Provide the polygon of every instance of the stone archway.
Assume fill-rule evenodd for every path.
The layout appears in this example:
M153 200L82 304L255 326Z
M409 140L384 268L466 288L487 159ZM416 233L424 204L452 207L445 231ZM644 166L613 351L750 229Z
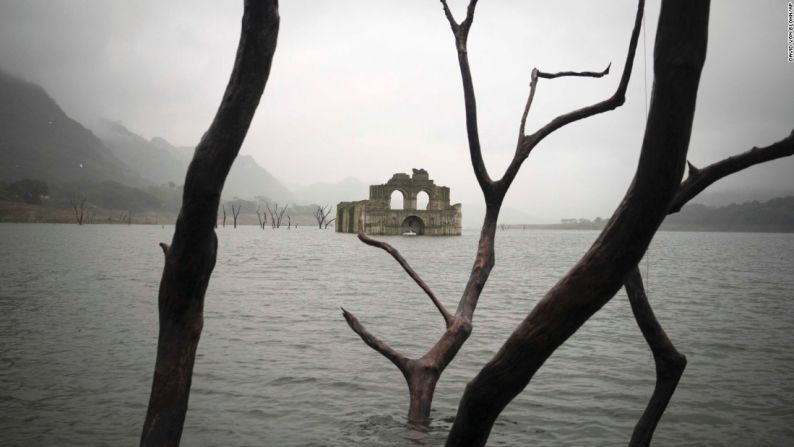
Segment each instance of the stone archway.
M415 215L410 215L404 219L401 225L401 229L400 233L403 234L412 232L418 235L423 235L425 230L425 225L422 219Z

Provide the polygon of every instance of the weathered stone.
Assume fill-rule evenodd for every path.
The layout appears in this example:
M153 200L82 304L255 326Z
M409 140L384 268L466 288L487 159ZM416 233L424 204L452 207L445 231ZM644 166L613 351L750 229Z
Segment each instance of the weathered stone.
M424 169L413 169L413 176L397 172L386 184L370 186L370 199L352 202L342 202L337 205L336 232L358 233L359 219L363 219L366 233L373 235L397 235L414 233L418 235L461 235L461 204L450 205L449 188L444 186L437 186ZM391 194L397 190L403 195L403 209L390 209ZM428 194L429 200L426 209L420 210L416 209L417 195L423 191Z

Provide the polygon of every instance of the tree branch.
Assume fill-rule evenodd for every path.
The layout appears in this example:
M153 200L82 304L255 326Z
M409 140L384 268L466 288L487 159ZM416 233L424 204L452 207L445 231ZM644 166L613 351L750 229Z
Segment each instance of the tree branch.
M343 315L351 329L370 347L381 354L388 359L394 364L406 375L407 368L409 360L404 356L370 333L358 320L355 316L347 311L342 307Z
M685 356L678 351L672 343L656 318L650 305L644 289L642 277L637 266L629 274L624 284L631 306L633 314L643 335L653 354L657 378L655 388L643 414L635 427L629 445L631 447L648 446L657 425L668 405L686 366L687 361Z
M552 353L574 333L620 289L627 274L637 265L662 221L678 188L685 166L701 71L705 60L708 30L709 0L695 0L683 2L663 0L659 21L654 58L656 76L640 158L634 180L607 226L581 259L536 305L505 342L498 352L466 387L447 441L447 446L482 446L486 442L494 423L505 406L528 385L535 373ZM641 0L626 66L631 64L642 14ZM626 70L618 93L622 90L630 70Z
M600 102L559 116L554 119L527 138L525 144L527 153L544 138L551 133L567 124L598 114L614 109L622 105L625 101L625 93L627 89L631 74L644 12L644 0L639 0L634 26L630 39L630 43L626 58L622 75L615 93L609 98Z
M235 63L221 103L211 124L196 148L186 174L182 203L171 244L166 253L158 300L159 330L156 360L149 403L141 437L141 446L174 446L179 444L186 414L196 352L203 325L204 298L217 257L217 238L214 230L222 191L226 178L244 139L267 82L276 46L280 19L277 0L246 0Z
M453 15L450 10L446 1L447 0L441 0L443 7L444 12L454 34L458 32L459 24L455 20Z
M531 73L530 90L520 123L519 136L517 147L520 147L525 135L525 126L527 117L535 94L538 78L553 79L559 77L592 77L599 78L608 74L611 66L611 62L605 70L600 72L586 71L580 72L568 71L553 73L540 72L537 68L533 68Z
M519 170L521 165L537 144L550 134L565 125L591 116L613 110L625 102L625 94L630 78L644 11L644 0L639 0L637 11L622 75L616 91L610 98L595 104L558 116L531 135L525 135L525 129L526 121L537 86L537 78L553 79L559 77L592 77L599 78L609 74L611 63L601 72L587 71L583 72L567 71L552 73L542 72L534 68L531 75L530 91L520 124L518 140L514 156L511 162L501 179L496 182L496 189L506 192Z
M412 268L399 251L387 243L373 239L365 234L364 229L363 221L359 220L359 227L358 238L363 242L368 245L382 249L391 255L403 268L406 272L415 282L428 296L432 302L441 314L444 319L446 328L450 326L453 317L435 295L430 288Z
M675 390L686 365L686 357L677 351L656 318L645 293L643 282L639 269L635 267L627 278L624 284L635 318L654 356L657 378L655 388L643 414L635 426L629 446L645 446L649 445L656 428ZM794 131L786 138L765 148L755 148L715 163L703 169L697 169L689 162L689 176L680 186L672 202L668 215L678 212L684 205L707 187L720 179L754 165L784 157L794 155Z
M789 136L771 145L761 148L754 147L746 152L732 156L700 169L695 168L690 162L689 176L681 185L671 204L669 214L676 213L690 200L709 186L722 178L757 164L792 155L794 154L794 129Z
M459 64L463 86L467 134L471 158L477 180L485 196L486 202L493 202L493 182L489 175L482 156L478 130L476 102L471 72L469 65L466 48L468 33L472 23L477 0L471 0L467 9L467 18L459 25L455 22L445 0L441 0L444 7L445 14L452 28L455 38Z

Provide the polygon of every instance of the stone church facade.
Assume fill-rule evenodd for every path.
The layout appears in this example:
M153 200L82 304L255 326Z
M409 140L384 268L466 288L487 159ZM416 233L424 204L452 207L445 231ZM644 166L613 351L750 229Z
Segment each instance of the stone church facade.
M413 169L413 174L397 173L385 184L370 186L369 199L351 202L342 202L337 205L336 224L336 232L358 233L359 219L363 219L366 233L372 235L400 235L404 234L431 235L461 235L462 212L460 204L450 205L450 191L448 187L436 185L424 169ZM403 195L403 209L391 209L391 195L397 190ZM426 209L417 209L417 196L424 191L429 198Z

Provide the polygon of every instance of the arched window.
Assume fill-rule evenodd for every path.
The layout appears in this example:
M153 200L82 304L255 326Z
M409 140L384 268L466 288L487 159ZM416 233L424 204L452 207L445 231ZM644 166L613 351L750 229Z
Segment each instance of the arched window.
M420 191L417 195L416 202L416 208L417 210L421 210L428 209L429 205L429 197L428 193L424 191Z
M390 209L396 210L397 209L404 209L404 197L402 191L396 190L391 193L390 200Z

